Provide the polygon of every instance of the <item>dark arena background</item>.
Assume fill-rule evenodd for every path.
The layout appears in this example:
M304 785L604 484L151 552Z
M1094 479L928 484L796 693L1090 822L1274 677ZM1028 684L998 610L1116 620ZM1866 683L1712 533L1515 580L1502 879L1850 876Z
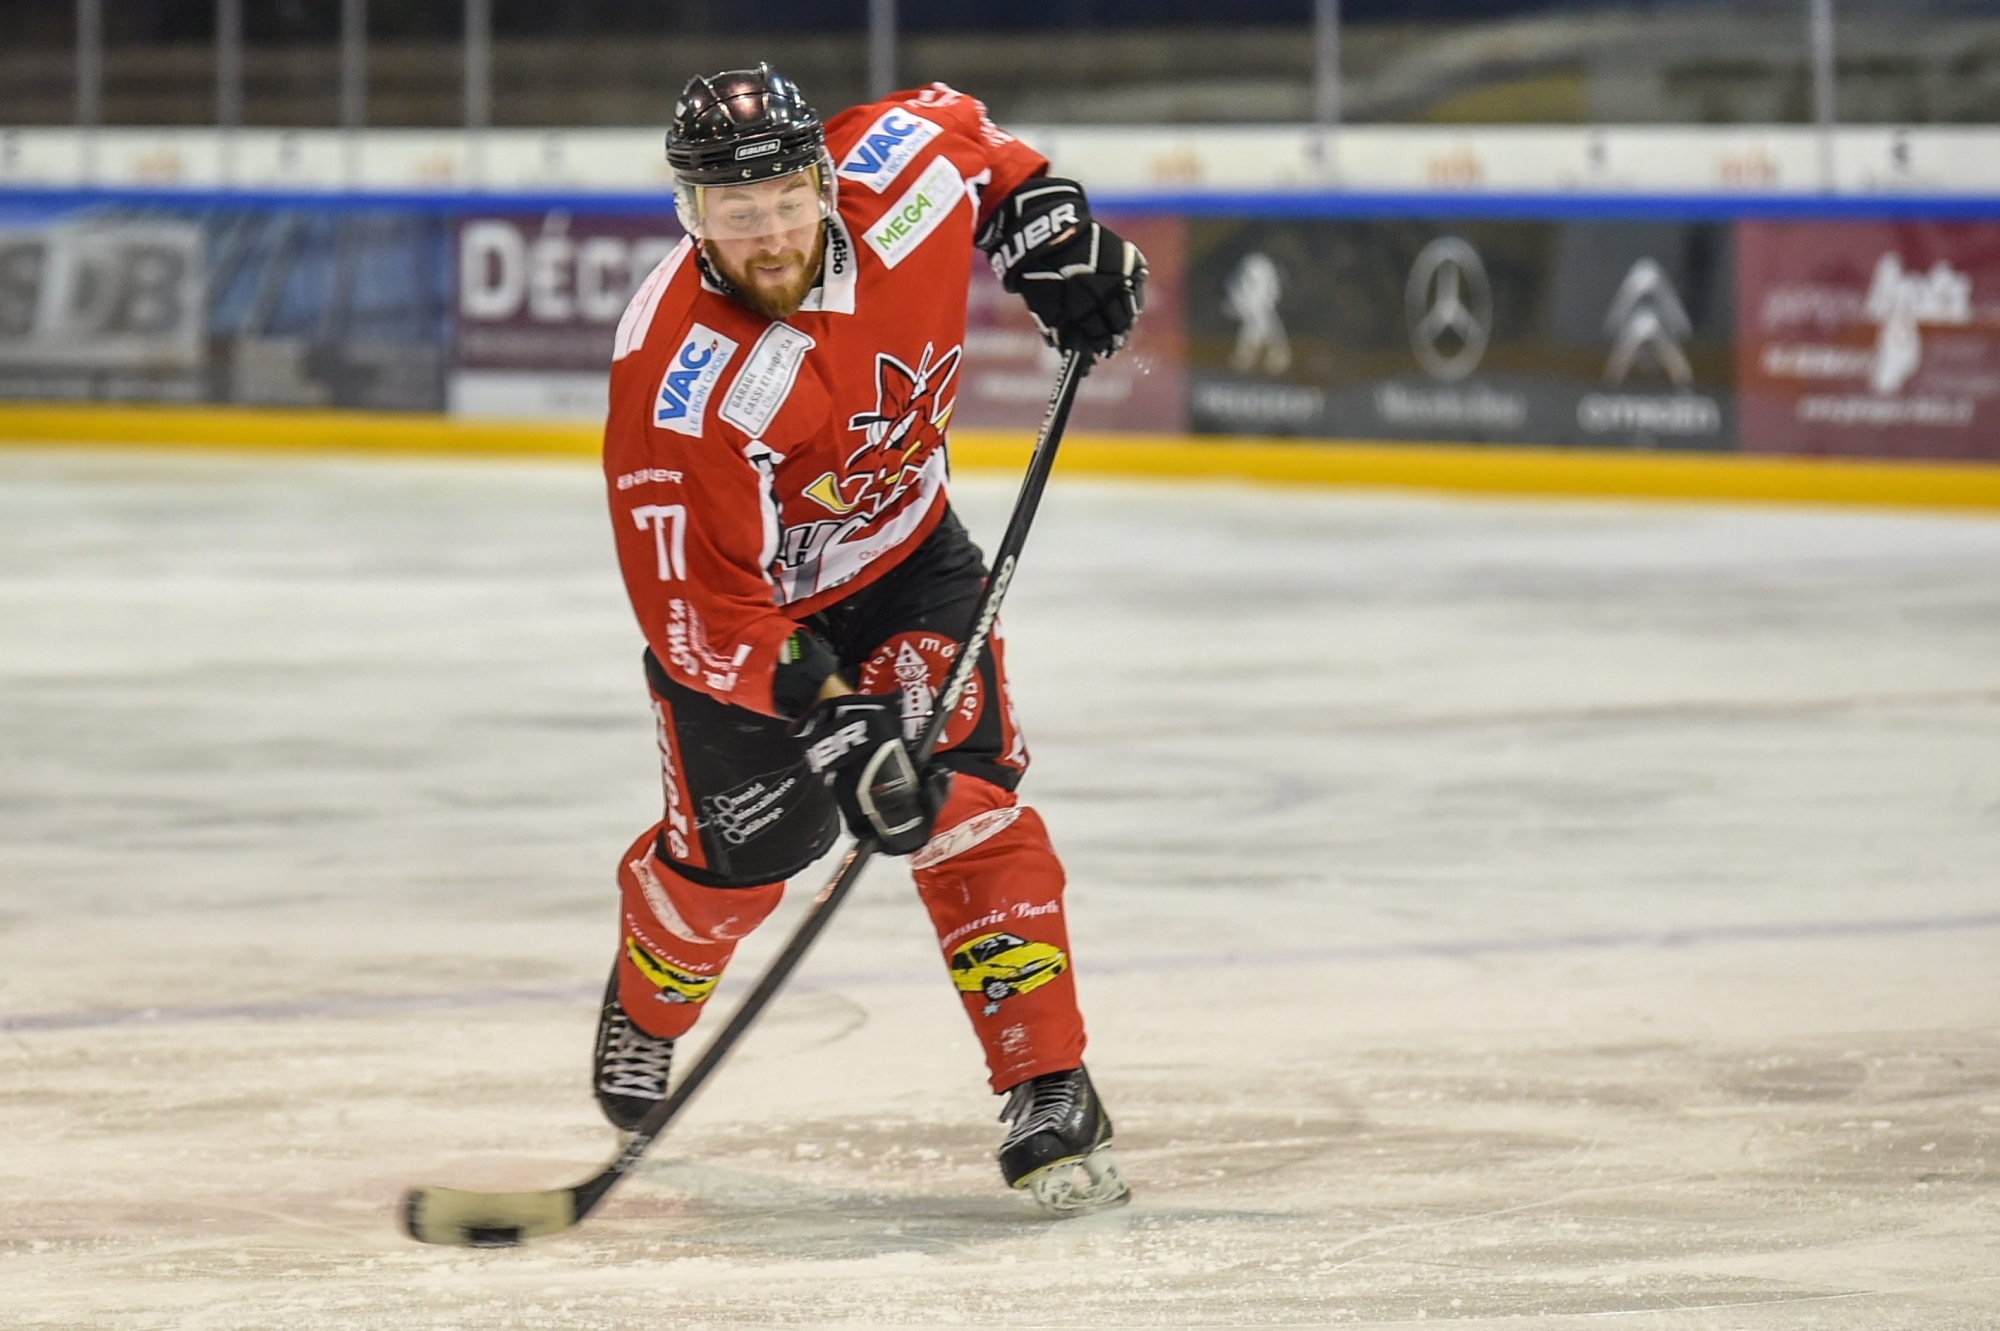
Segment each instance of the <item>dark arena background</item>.
M999 2L709 0L0 0L0 1215L0 1324L25 1328L1298 1327L1434 1324L1646 1331L1984 1331L2000 1320L2000 39L1995 6L1970 0ZM614 943L617 853L662 810L659 753L598 467L620 316L684 235L661 142L686 79L766 60L825 113L939 82L978 100L1148 257L1147 306L1128 348L1089 374L1004 610L1007 665L1034 768L1021 786L1063 852L1075 979L1131 1205L1055 1221L1000 1183L994 1101L904 860L879 859L741 1047L603 1207L574 1229L504 1252L419 1246L396 1226L410 1184L532 1191L575 1184L617 1148L591 1097L592 1036ZM982 547L996 548L1059 365L1023 304L976 263L949 416L952 502ZM718 1014L738 1003L840 861L807 868L716 990Z

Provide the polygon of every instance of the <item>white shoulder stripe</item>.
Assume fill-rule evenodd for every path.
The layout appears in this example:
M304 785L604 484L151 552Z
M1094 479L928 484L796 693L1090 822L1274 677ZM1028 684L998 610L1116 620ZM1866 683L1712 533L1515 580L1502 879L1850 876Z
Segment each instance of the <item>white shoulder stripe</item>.
M680 245L658 264L638 290L622 315L616 332L613 361L624 359L643 345L661 300L681 266L693 250L692 238L684 238Z

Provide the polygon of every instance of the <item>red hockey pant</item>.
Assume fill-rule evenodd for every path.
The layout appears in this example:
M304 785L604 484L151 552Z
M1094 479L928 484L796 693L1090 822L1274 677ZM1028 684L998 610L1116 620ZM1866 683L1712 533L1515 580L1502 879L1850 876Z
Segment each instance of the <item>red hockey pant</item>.
M1064 908L1065 877L1038 812L990 782L960 772L931 842L910 861L917 889L936 930L947 968L983 1048L993 1089L1000 1093L1033 1076L1080 1066L1086 1037L1076 998ZM656 854L658 826L636 840L619 867L624 934L618 963L622 1003L637 1025L655 1036L678 1037L692 1028L740 940L775 910L785 885L709 888L678 874Z

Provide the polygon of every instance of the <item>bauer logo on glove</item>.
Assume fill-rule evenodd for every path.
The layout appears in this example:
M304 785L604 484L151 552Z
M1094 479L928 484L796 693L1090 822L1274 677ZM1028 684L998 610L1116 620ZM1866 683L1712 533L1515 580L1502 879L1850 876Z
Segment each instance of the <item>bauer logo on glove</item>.
M910 855L928 843L935 819L949 792L950 772L934 764L920 776L902 738L902 703L899 697L854 694L828 699L815 706L795 727L793 734L804 743L807 763L831 785L848 827L857 838L872 837L884 854Z
M869 738L869 725L864 719L847 723L808 746L806 752L807 763L813 772L823 774L839 767L848 756L866 745Z
M1048 212L1032 217L1014 234L1005 238L988 258L996 277L1004 281L1013 268L1031 251L1039 249L1053 241L1059 244L1069 239L1071 233L1064 228L1073 228L1080 222L1075 202L1062 202Z
M1092 218L1082 188L1073 181L1044 176L1030 179L1001 204L977 241L1007 291L1021 295L1049 345L1100 360L1122 349L1143 307L1148 268L1141 250Z

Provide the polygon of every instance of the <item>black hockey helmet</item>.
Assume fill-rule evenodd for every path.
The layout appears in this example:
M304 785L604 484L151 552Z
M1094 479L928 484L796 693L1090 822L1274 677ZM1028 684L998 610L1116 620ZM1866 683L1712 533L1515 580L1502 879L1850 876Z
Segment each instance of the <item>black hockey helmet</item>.
M781 176L819 164L824 156L824 130L816 111L807 103L797 86L762 62L755 69L729 71L690 79L676 104L665 142L666 158L679 182L699 186L752 182Z

